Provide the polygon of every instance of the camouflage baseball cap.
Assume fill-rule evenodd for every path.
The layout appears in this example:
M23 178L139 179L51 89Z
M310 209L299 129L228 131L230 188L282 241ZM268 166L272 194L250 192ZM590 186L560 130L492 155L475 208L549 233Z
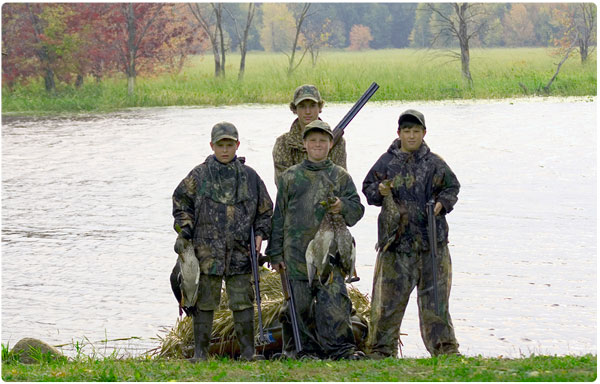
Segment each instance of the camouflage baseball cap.
M223 121L213 126L211 134L211 142L216 143L223 139L231 139L239 142L239 138L238 132L235 126L228 122Z
M325 122L321 120L317 119L307 125L306 126L303 133L303 140L307 136L310 131L317 130L323 131L328 134L331 138L333 141L333 133L331 127Z
M296 106L301 102L308 99L317 102L317 103L322 101L321 96L317 88L313 85L306 84L300 86L295 90L293 98L293 104Z
M426 130L425 120L424 116L421 112L411 109L409 109L405 111L399 116L398 122L399 128L403 121L408 121L416 123L422 125Z

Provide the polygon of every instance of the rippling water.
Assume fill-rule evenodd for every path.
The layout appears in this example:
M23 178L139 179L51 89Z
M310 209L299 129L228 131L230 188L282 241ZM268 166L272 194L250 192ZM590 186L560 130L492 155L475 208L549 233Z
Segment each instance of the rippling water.
M241 145L238 152L263 178L274 200L275 196L271 152L276 136L288 129L293 117L286 106L246 106L215 108L164 108L134 109L116 113L39 118L2 116L2 343L12 345L23 337L36 337L53 344L81 343L101 354L113 350L135 354L156 346L161 327L172 327L179 313L167 279L176 257L172 249L175 234L172 228L171 195L178 182L210 153L209 141L211 125L223 120L231 121L240 129ZM596 265L596 147L597 99L549 99L515 101L436 103L369 103L347 129L348 168L359 189L366 172L394 139L396 118L403 109L415 108L425 113L429 128L425 141L452 166L462 185L458 204L448 217L453 265L453 286L450 307L461 351L467 355L504 356L596 353L597 284ZM357 241L359 289L370 294L375 253L377 207L368 207L364 218L351 230ZM427 356L419 336L416 296L412 296L402 327L405 356ZM348 104L325 105L322 118L334 125L350 109ZM100 339L135 338L101 344ZM71 344L64 351L73 353Z

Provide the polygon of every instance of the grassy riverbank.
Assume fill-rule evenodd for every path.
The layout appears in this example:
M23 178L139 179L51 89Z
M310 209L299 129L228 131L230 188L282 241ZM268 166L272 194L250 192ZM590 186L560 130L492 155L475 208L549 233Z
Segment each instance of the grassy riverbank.
M223 105L253 103L288 104L294 87L304 83L312 83L318 86L325 100L331 102L354 102L374 80L381 86L373 101L402 100L490 99L531 96L535 90L546 85L555 72L560 58L551 54L551 50L543 48L519 48L515 49L472 49L471 54L471 70L474 83L470 88L461 78L459 61L452 61L444 52L405 49L352 52L340 51L322 52L314 69L308 56L292 76L287 76L287 57L279 53L250 52L247 58L245 79L241 82L237 80L240 54L231 54L227 57L226 78L214 79L214 64L210 54L190 58L179 75L163 74L151 76L138 76L135 95L130 98L126 93L126 79L120 74L97 83L89 78L80 89L59 85L56 95L50 96L45 92L42 81L2 91L2 112L37 113L52 113L86 111L107 111L130 107ZM588 96L597 94L596 53L583 65L575 54L564 64L550 91L550 96Z
M334 381L508 381L594 381L597 376L597 355L592 355L559 357L545 356L534 356L518 359L467 357L443 357L424 359L387 359L379 361L366 360L362 361L267 361L248 363L223 359L194 364L182 360L140 359L106 359L102 360L82 359L75 361L43 362L33 365L2 362L2 380L7 381L231 381Z

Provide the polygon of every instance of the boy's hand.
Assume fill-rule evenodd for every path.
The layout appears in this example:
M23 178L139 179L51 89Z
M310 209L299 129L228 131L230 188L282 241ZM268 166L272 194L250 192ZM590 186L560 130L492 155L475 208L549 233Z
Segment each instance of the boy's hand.
M279 272L281 268L282 269L285 270L286 268L285 264L283 261L276 264L272 264L272 268L276 271Z
M328 212L334 214L338 214L341 212L342 206L342 202L339 198L335 197L336 201L331 205L330 206Z
M440 202L436 202L434 209L434 215L437 216L438 216L441 211L443 207L443 206Z
M262 236L258 235L256 235L255 238L255 243L257 256L257 258L259 254L260 254L262 246L262 240L263 240Z
M391 192L391 188L389 184L390 183L387 183L381 182L378 186L379 193L384 197L390 194Z

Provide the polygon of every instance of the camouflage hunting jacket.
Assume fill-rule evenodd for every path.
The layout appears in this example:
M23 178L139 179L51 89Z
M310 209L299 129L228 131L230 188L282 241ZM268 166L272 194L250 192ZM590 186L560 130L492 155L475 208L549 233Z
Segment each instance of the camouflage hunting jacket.
M308 157L303 144L303 133L297 118L292 124L290 130L277 138L272 152L275 170L275 178L276 184L279 177L283 171L294 165L299 164ZM328 155L328 159L332 160L336 164L347 170L346 161L346 144L343 136L336 145L331 150Z
M199 261L201 273L213 275L230 275L250 273L251 267L249 255L250 230L253 226L256 235L260 235L264 239L268 239L270 234L273 205L263 181L254 170L244 164L245 159L237 157L228 164L221 164L212 154L201 164L197 166L182 180L173 193L173 207L174 225L182 228L186 226L192 229L194 247Z
M278 181L279 185L272 222L273 229L266 253L270 258L272 264L285 261L290 279L299 280L307 280L307 271L305 253L309 243L314 237L326 212L325 207L320 203L333 195L337 197L342 201L341 215L348 226L352 226L361 219L364 213L364 207L361 203L355 186L349 174L341 167L328 160L318 163L314 163L307 160L290 168L281 174Z
M427 230L428 222L426 208L426 203L432 196L436 202L440 202L443 206L442 210L436 218L437 243L448 243L448 226L445 215L451 212L458 199L460 184L454 173L441 157L431 152L425 141L415 153L405 153L400 150L400 140L396 139L389 148L377 161L368 173L363 183L362 190L367 199L369 205L382 206L383 197L379 192L378 187L381 181L388 179L392 180L391 188L394 201L406 209L408 216L408 224L395 243L391 245L390 250L394 249L401 253L407 253L429 249ZM378 236L378 244L382 244L383 238L389 234L382 233L382 227L393 227L389 225L382 225L382 221L389 217L383 208L379 215Z

